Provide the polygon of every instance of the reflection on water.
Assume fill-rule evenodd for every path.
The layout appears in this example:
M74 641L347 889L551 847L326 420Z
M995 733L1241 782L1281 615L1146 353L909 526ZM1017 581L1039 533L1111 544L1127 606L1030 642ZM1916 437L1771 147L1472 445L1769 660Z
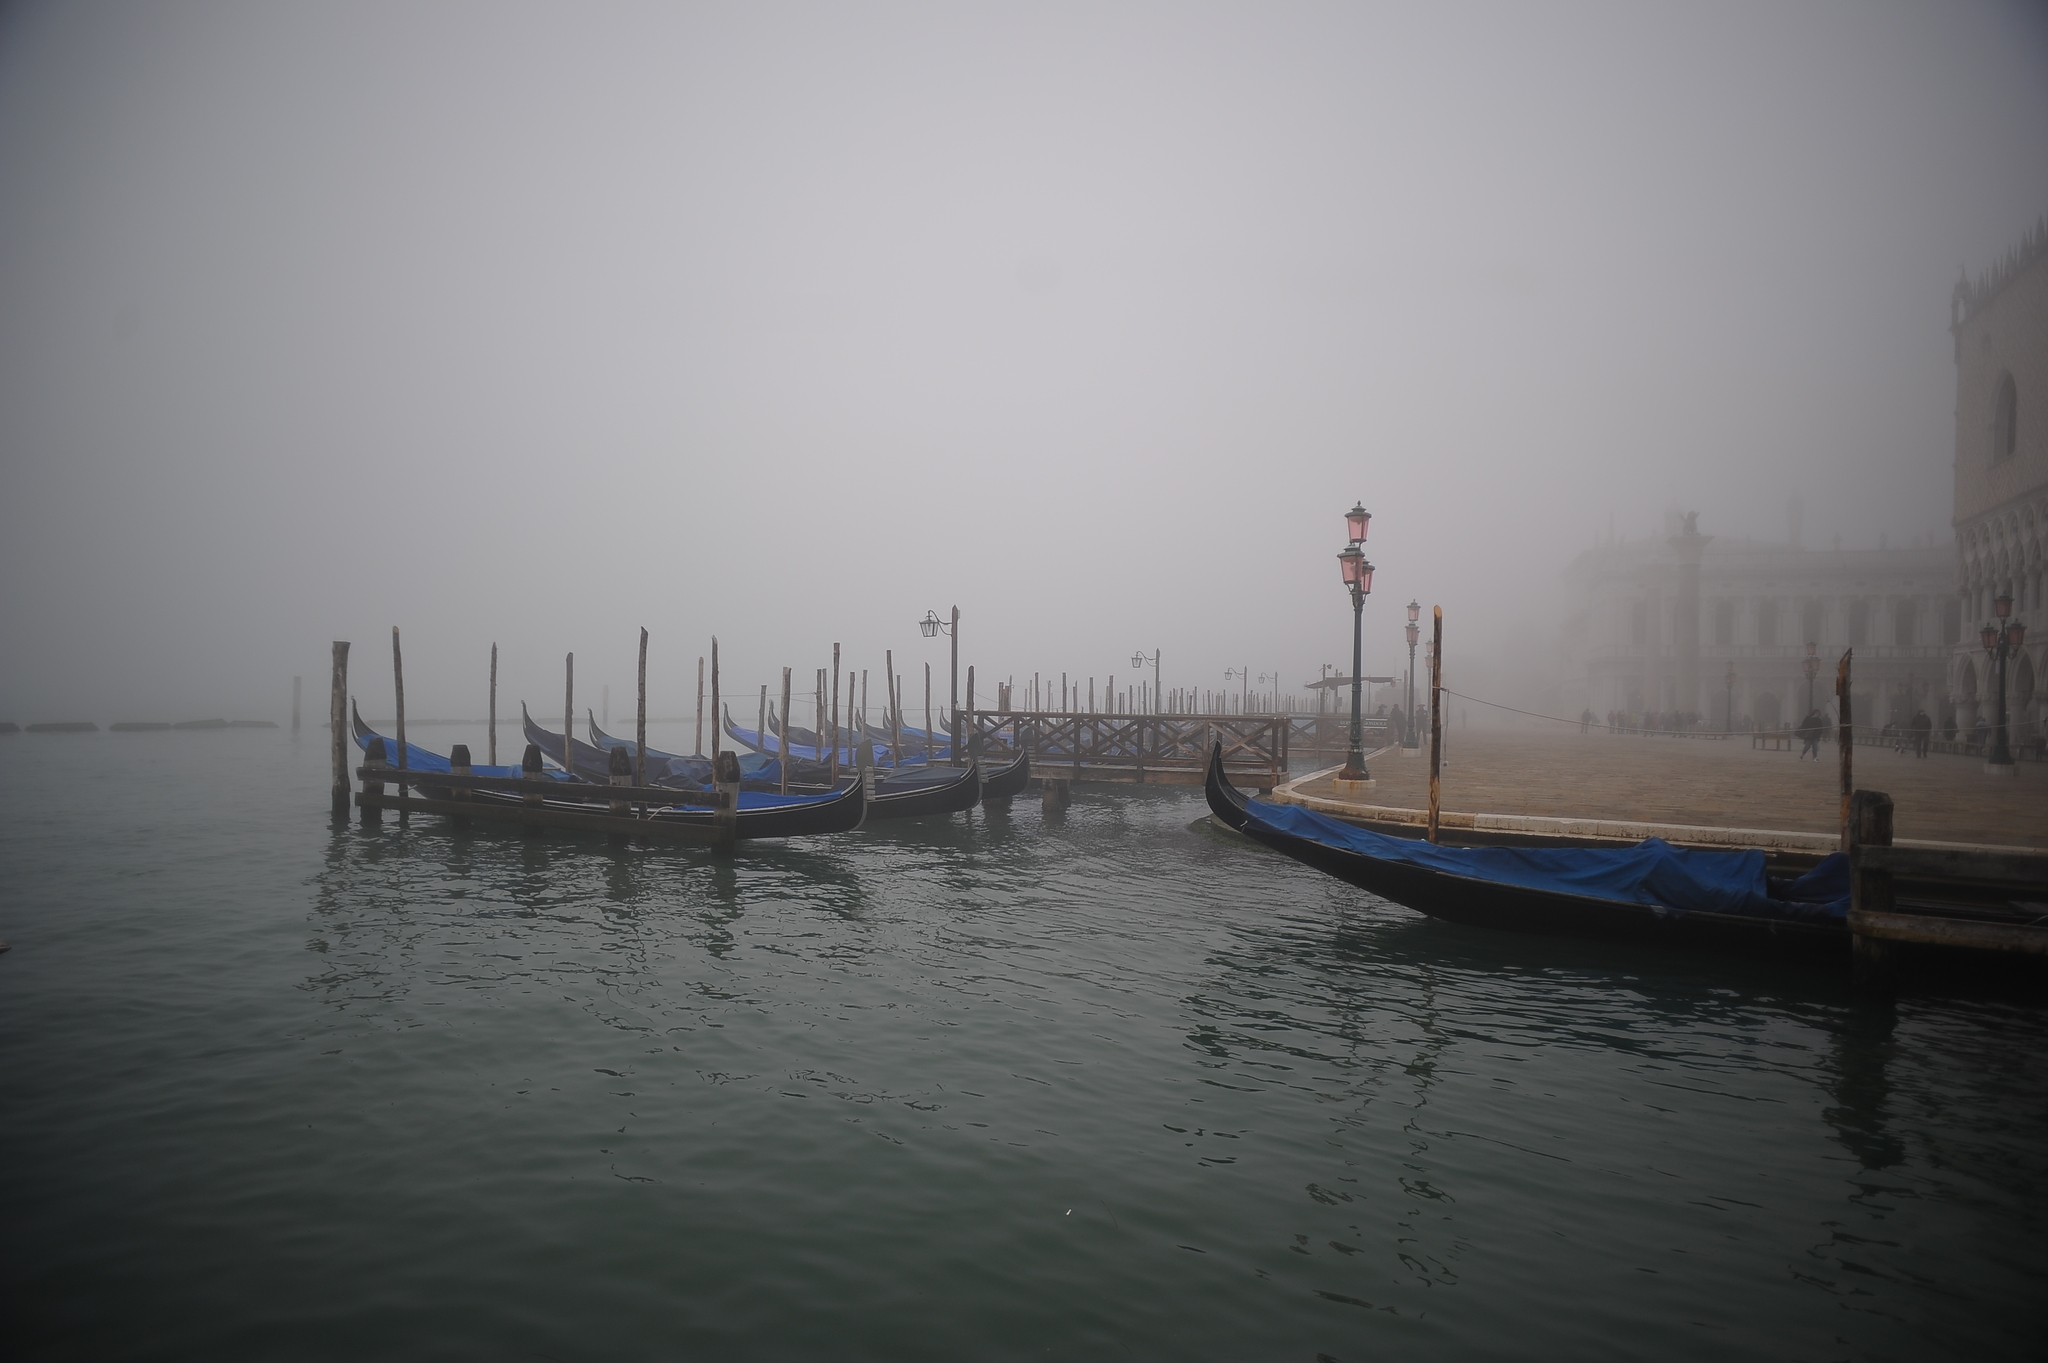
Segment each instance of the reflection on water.
M51 1248L18 1274L29 1352L359 1356L1084 1357L2012 1356L2033 1329L2048 1171L2048 1027L2031 1005L1928 997L1872 1008L1810 969L1495 934L1424 920L1198 825L1194 792L1084 792L1056 819L1023 800L1012 810L715 854L417 820L324 821L324 749L246 746L243 805L166 813L153 796L106 815L154 831L110 852L89 825L33 827L51 772L25 771L6 844L13 880L0 1059L12 1102L0 1149L17 1174L16 1237ZM87 1308L114 1294L151 1333Z

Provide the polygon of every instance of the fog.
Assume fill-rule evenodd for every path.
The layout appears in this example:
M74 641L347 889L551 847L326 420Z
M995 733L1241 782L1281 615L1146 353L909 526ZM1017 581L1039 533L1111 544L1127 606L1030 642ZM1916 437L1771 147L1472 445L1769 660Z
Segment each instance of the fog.
M1947 305L1959 268L1984 269L2048 209L2048 25L2034 7L1986 5L1402 6L527 6L500 4L11 5L0 18L0 720L286 718L292 675L306 677L308 723L323 715L329 640L350 639L365 713L389 713L389 628L403 626L412 715L480 716L490 643L502 646L501 705L560 710L562 654L576 652L579 696L626 712L639 626L648 626L654 713L690 710L697 657L719 635L731 693L826 664L835 639L853 668L946 666L915 620L957 604L980 683L1042 671L1130 681L1133 649L1161 649L1166 687L1223 688L1226 667L1280 674L1284 690L1349 657L1351 615L1334 560L1354 498L1373 510L1366 670L1393 671L1408 598L1446 610L1446 653L1505 688L1562 617L1560 570L1603 534L1660 534L1667 508L1698 509L1704 533L1782 537L1787 497L1805 497L1807 543L1949 538L1954 379Z

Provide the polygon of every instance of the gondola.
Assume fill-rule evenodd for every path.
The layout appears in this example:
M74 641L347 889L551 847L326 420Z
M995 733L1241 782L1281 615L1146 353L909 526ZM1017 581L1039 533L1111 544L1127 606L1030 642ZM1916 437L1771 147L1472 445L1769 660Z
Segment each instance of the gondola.
M855 781L838 790L820 794L784 794L742 788L738 795L733 836L743 840L821 835L856 830L866 819L869 803L862 783ZM451 773L451 761L408 743L406 784L416 787L426 798L447 799L454 793L450 787L436 786L432 777ZM648 808L643 817L651 823L715 828L717 816L709 805L678 805ZM470 801L483 804L520 805L525 797L512 791L477 789L470 792ZM542 808L586 814L602 812L605 807L590 802L542 797ZM382 743L386 752L395 752L396 744L370 731L356 714L354 725L356 741L367 753L372 739ZM472 775L518 777L524 774L520 767L472 766ZM547 772L549 778L567 784L589 784L566 772Z
M1212 750L1204 790L1216 821L1302 863L1405 907L1452 922L1527 932L1688 945L1729 945L1779 954L1840 953L1846 946L1849 875L1846 855L1834 853L1797 881L1768 876L1761 850L1685 850L1653 838L1629 848L1448 847L1380 834L1304 808L1251 799L1235 788L1224 774L1220 742Z
M647 784L687 790L706 790L711 786L711 759L699 756L687 757L648 748ZM574 768L581 779L608 781L610 753L614 747L625 747L629 753L635 753L635 743L604 734L592 720L589 725L592 743L573 743ZM736 753L741 769L741 789L781 793L781 764L777 758L748 752ZM559 764L563 761L562 737L536 723L522 705L523 731L528 742L536 744L548 759ZM827 794L836 789L822 765L804 770L801 763L792 768L789 793Z

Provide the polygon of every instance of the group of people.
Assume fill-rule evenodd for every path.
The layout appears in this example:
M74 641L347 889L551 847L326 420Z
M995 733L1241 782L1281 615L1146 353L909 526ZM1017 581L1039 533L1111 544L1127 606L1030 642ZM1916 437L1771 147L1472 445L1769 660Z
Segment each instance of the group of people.
M1909 720L1887 722L1880 731L1882 738L1893 745L1895 753L1903 754L1910 752L1917 757L1927 757L1935 724L1924 710L1917 710ZM1819 761L1819 745L1832 727L1831 722L1817 709L1809 711L1793 731L1801 742L1800 759L1810 756Z

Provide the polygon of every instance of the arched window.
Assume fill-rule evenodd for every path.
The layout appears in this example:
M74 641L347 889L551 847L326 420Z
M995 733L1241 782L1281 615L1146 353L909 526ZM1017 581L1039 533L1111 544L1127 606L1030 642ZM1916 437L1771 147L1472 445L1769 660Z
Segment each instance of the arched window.
M2017 435L2017 392L2014 377L2009 372L2002 375L1995 393L1993 411L1991 461L1997 463L2015 454Z

